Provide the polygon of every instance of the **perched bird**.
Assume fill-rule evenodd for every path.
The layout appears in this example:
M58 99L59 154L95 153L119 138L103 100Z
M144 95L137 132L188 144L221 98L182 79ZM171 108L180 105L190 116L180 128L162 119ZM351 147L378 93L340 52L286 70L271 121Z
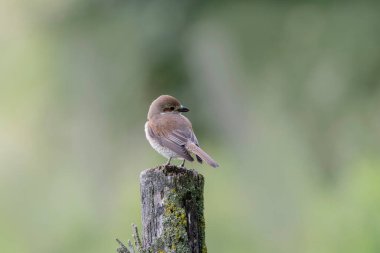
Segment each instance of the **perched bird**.
M180 113L190 111L185 107L183 107L177 99L168 95L162 95L151 103L147 117L148 120L145 125L145 132L147 140L156 151L165 157L169 159L166 165L170 165L171 158L183 159L182 168L186 160L191 161L195 161L191 154L195 155L198 162L201 163L204 161L214 168L219 166L210 156L199 147L198 141L193 131L191 122L184 116Z

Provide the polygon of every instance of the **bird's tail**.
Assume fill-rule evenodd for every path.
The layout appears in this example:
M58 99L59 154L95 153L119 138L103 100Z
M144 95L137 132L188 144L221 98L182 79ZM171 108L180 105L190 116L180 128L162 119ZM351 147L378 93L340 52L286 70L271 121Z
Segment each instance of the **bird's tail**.
M192 153L193 153L198 156L208 164L213 167L215 168L219 166L219 164L211 158L208 154L195 144L191 142L188 142L185 146L186 149Z

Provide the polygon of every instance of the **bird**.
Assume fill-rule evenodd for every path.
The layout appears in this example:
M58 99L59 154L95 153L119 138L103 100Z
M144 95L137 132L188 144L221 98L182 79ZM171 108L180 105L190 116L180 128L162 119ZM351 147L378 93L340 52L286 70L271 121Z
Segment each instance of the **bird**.
M216 168L220 165L200 148L198 141L194 133L190 120L181 114L189 111L189 109L183 106L175 97L168 95L161 95L152 102L149 109L145 126L145 134L148 141L153 148L160 154L168 159L168 160L165 166L169 166L172 158L183 159L181 167L184 167L185 161L194 161L192 154L195 155L196 159L199 163L205 162L212 167Z

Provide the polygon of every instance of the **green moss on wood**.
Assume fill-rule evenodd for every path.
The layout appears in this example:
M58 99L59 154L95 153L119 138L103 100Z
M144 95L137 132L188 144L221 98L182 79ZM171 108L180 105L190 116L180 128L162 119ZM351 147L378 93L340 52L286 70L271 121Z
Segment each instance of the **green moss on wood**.
M164 201L164 207L163 224L165 228L164 233L164 241L171 246L168 246L172 252L191 253L189 247L187 231L186 232L187 221L185 209L180 205L179 201L180 197L175 190L171 190Z

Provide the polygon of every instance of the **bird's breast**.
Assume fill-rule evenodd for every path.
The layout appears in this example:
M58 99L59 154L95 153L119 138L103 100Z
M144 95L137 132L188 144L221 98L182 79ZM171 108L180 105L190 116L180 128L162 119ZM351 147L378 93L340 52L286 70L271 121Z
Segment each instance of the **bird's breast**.
M152 136L149 132L149 127L148 123L150 122L146 122L145 127L145 131L146 137L152 148L156 150L158 153L167 158L173 158L178 157L177 153L174 152L168 148L161 145L158 139L159 137Z

